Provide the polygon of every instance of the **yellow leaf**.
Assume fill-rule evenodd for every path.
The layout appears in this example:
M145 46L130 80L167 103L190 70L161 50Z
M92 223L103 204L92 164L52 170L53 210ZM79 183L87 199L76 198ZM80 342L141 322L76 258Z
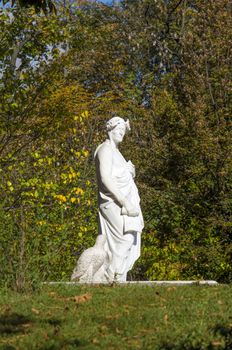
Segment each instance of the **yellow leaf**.
M67 200L65 196L63 195L56 195L56 197L59 201L64 202L68 201Z
M89 115L88 111L86 109L81 115L85 118L87 118Z
M79 188L76 188L75 191L76 194L79 195L83 195L84 193L83 189Z
M89 154L89 151L85 150L84 152L83 150L83 154L86 158Z

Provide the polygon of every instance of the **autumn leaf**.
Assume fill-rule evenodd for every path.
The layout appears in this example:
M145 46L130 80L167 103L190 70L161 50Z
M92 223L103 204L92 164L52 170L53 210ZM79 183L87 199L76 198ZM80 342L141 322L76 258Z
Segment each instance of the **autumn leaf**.
M11 306L12 305L6 304L2 307L2 311L4 315L9 315L10 314L12 310Z
M76 296L72 299L77 303L81 303L86 302L92 299L92 295L91 295L87 293L88 294L84 294L79 296Z
M61 300L66 301L74 301L76 303L83 303L88 301L92 299L92 295L88 293L86 293L86 294L74 296L75 297L60 298Z
M31 311L36 314L38 314L36 315L40 314L40 311L38 309L34 308L32 308Z
M216 341L212 341L211 345L212 343L212 346L217 347L223 344L221 341L215 340Z

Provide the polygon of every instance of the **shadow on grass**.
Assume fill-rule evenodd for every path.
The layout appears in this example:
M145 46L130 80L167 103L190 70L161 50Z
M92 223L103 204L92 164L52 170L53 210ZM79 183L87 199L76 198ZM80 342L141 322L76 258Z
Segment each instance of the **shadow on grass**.
M178 343L175 344L171 343L163 343L159 349L166 350L214 350L218 349L223 350L232 350L232 328L221 325L218 324L212 328L210 328L210 332L214 334L216 336L220 336L221 341L217 341L209 343L208 345L203 345L200 340L199 342L198 340L193 338L192 341L185 339L187 340L182 340Z
M184 342L180 342L179 344L165 343L160 346L160 349L165 350L203 350L203 348L200 344L199 345L195 345L187 344ZM211 349L209 350L214 349L214 350L216 349L212 347L208 348L204 348L206 350Z
M0 335L3 334L9 334L9 335L17 333L25 331L24 330L24 325L32 322L33 321L29 318L23 315L15 313L13 313L9 315L1 315L0 318Z
M232 349L232 327L228 327L224 325L219 325L218 323L213 329L214 334L218 334L222 336L224 338L225 344L225 348L223 349L230 350Z
M21 314L15 313L11 313L13 314L5 315L1 315L0 318L0 335L2 334L9 335L17 333L24 332L25 328L25 325L33 323L36 321L32 319ZM61 326L62 322L62 320L50 318L51 319L40 319L35 322L43 323L47 323L52 326L57 327L57 326Z
M54 343L52 339L49 341L49 340L38 349L41 350L55 350L66 349L66 348L68 345L70 349L75 349L80 347L84 347L89 344L88 342L80 340L76 338L72 339L70 339L58 340Z
M28 331L28 325L35 324L46 323L54 328L54 337L47 339L45 343L38 350L59 350L62 348L69 346L73 349L77 348L81 346L87 346L88 342L75 338L61 339L55 336L55 331L59 329L62 325L63 320L52 318L47 319L39 318L35 320L26 316L22 314L14 313L4 315L0 315L0 338L2 336L11 337L19 333L24 333ZM5 345L0 345L0 350L14 350L18 348L12 345L8 344L3 344Z
M8 344L0 346L0 350L16 350L17 348L11 345L6 345Z
M43 346L37 349L39 350L55 350L66 349L67 346L71 346L70 349L77 349L78 347L87 345L88 344L83 342L76 339L70 339L72 340L62 341L63 342L56 341L56 343L50 343L48 339L44 345L41 345ZM16 350L18 349L17 345L16 347L12 345L6 344L4 345L0 346L0 350Z

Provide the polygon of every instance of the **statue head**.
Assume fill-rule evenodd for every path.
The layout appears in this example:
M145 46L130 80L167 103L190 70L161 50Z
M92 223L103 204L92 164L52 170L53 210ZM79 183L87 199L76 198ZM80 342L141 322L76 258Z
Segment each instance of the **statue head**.
M114 142L116 146L123 140L125 133L129 131L130 129L130 124L128 119L125 121L123 118L116 116L107 121L106 125L106 129L110 140Z

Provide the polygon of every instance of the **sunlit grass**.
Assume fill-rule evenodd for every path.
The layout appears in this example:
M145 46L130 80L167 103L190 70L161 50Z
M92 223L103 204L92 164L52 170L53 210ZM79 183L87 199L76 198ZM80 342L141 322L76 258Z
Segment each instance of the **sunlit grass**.
M64 349L153 349L175 350L220 349L232 349L232 286L188 286L184 287L146 286L130 286L124 287L112 286L61 286L43 286L40 291L32 294L17 294L12 292L2 291L0 295L0 345L0 350L27 349L53 350Z

